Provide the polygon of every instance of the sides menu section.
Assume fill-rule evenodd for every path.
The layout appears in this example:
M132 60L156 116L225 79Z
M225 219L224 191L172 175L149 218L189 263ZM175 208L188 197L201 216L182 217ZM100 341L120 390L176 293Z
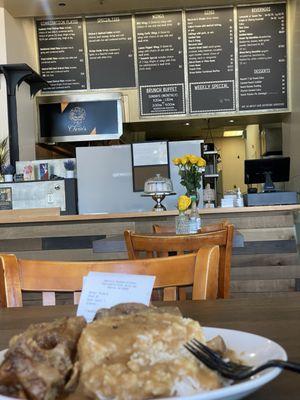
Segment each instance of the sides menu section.
M132 30L132 16L117 16L115 17L95 17L86 19L89 68L91 89L112 88L131 87L135 87L135 77Z
M140 112L142 116L153 115L183 114L186 112L185 101L184 72L182 25L182 12L168 12L164 13L145 14L136 16L136 36L139 86L140 104Z
M214 9L186 11L187 48L190 113L225 112L236 110L235 93L235 67L234 44L234 23L233 8L218 8Z
M41 76L51 84L49 88L43 89L46 91L71 90L86 89L86 75L84 54L82 18L73 18L71 19L58 19L37 21L37 33L39 48L39 56Z
M286 4L269 4L261 6L256 6L238 7L238 37L239 59L239 110L244 111L287 108L287 80L286 37Z

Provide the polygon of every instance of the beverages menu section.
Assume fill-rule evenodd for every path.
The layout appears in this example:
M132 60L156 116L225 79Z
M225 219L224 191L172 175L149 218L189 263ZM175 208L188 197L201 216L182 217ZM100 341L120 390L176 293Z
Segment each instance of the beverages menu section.
M136 86L135 79L134 59L133 46L132 19L131 16L118 16L114 17L98 17L86 19L87 39L88 54L90 77L90 83L91 89L111 88L132 87Z
M168 13L161 13L138 15L136 17L136 37L139 87L140 95L140 111L142 116L151 115L186 114L185 101L184 74L183 45L182 30L182 12L170 12Z
M266 109L276 109L287 108L287 75L286 42L286 4L269 4L264 6L238 7L238 48L239 70L239 109L242 111Z
M217 8L204 10L186 12L187 57L188 61L188 72L190 113L220 112L225 111L235 111L235 64L234 41L234 21L233 8Z
M138 88L139 94L140 116L146 116L248 112L287 109L287 84L286 3L269 4L265 4L180 11L157 12L129 15L57 19L36 21L41 75L52 85L44 90L51 91L120 88Z
M42 76L51 86L42 90L47 91L70 90L86 89L86 78L82 19L80 18L60 19L37 21L37 34L39 49L40 72Z

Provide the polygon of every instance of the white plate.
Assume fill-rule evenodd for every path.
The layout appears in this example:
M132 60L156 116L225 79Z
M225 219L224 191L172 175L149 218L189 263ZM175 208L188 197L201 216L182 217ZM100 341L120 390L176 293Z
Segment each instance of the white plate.
M266 338L256 335L244 332L234 330L214 328L209 328L204 328L205 335L208 340L218 335L222 336L229 348L234 350L238 356L250 365L258 366L271 359L276 359L287 360L287 355L284 349L276 343ZM281 368L270 368L243 382L219 389L200 393L196 395L185 397L167 398L169 400L237 400L245 397L251 393L257 390L280 374ZM13 399L0 395L0 400L11 400ZM2 362L5 350L0 353L0 362Z

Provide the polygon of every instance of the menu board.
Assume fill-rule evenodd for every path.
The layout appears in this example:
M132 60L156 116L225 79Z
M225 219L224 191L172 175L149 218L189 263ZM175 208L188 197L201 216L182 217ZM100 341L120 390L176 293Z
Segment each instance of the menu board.
M136 36L140 105L140 112L142 116L153 115L184 114L186 112L185 105L184 70L182 28L182 12L168 12L164 13L145 14L136 16Z
M191 11L186 11L187 50L189 91L190 107L190 113L200 113L230 111L235 111L235 68L234 45L234 25L233 8L217 8L215 9L210 9Z
M286 47L286 4L279 3L256 6L238 7L238 38L239 60L239 109L242 111L248 111L268 109L276 109L287 108L287 70Z
M131 87L135 87L135 76L133 46L132 21L131 16L118 16L114 17L95 17L86 19L87 39L90 80L91 89L112 88Z
M86 77L84 53L82 18L73 18L71 19L58 19L37 21L37 33L39 48L39 53L40 71L41 75L51 86L42 90L46 91L71 90L86 89Z

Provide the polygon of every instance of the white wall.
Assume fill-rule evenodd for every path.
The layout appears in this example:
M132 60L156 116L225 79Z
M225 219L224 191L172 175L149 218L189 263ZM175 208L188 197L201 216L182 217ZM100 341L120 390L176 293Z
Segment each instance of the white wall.
M37 70L37 56L35 42L34 21L30 18L15 19L4 8L0 7L0 64L25 63L35 70ZM20 159L27 160L35 159L36 125L36 113L35 100L30 98L30 93L29 86L24 82L17 91L18 126L19 130L19 137ZM0 140L8 136L7 100L6 93L6 84L4 76L0 75Z
M242 192L246 192L247 188L244 182L244 171L245 149L245 140L241 137L231 137L226 138L215 138L214 142L219 153L221 157L222 181L223 193L228 190L232 190L235 186L237 189L239 186Z

